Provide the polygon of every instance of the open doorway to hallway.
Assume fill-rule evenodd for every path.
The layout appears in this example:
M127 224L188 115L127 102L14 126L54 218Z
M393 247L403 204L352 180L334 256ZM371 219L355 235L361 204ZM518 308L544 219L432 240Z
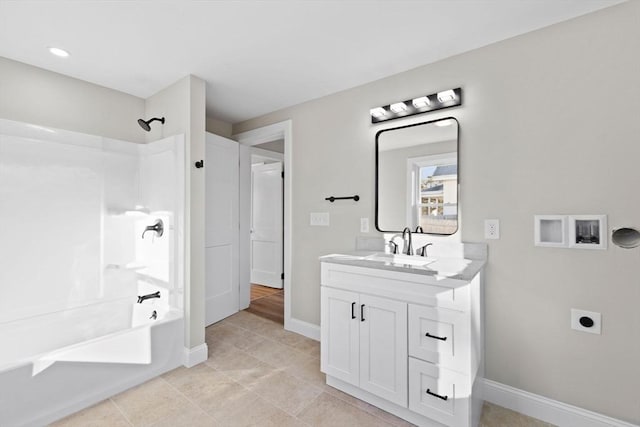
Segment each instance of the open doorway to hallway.
M300 333L300 323L291 318L291 274L292 268L291 261L292 255L291 248L292 238L291 234L292 212L292 172L291 167L293 142L292 137L292 120L280 122L240 133L234 134L234 138L240 145L240 309L248 309L250 305L251 283L277 288L282 288L283 292L284 329ZM279 185L282 186L282 218L281 223L282 249L274 250L272 254L280 256L280 267L276 285L252 277L251 258L252 245L251 238L251 201L252 156L257 154L269 157L276 156L275 160L281 161L282 166ZM271 263L274 267L278 263Z
M247 311L256 315L273 321L282 325L284 325L284 290L253 284L251 286L251 298L250 305Z
M251 284L249 312L284 325L284 291L283 287L284 271L284 251L283 239L284 222L283 214L284 188L283 184L284 140L277 140L250 147L251 163L250 252L249 250L250 279Z

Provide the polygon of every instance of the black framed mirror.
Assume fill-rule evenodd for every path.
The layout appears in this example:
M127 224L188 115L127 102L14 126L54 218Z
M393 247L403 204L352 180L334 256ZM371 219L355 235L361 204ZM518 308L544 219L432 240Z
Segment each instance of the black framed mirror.
M448 235L454 234L458 230L459 171L459 123L453 116L441 119L382 130L376 134L375 226L377 230L383 232L400 232L406 227L425 234Z

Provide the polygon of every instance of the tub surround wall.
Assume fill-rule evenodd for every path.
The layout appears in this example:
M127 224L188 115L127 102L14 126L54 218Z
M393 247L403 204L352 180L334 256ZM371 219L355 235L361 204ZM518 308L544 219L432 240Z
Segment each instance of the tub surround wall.
M183 317L183 277L177 271L183 260L184 138L180 135L147 144L139 144L0 119L0 221L3 237L0 241L0 258L8 261L0 271L0 343L0 423L9 426L36 426L45 424L176 367L183 363L184 324ZM142 240L143 229L158 219L164 221L165 231L161 237L149 232ZM159 292L161 297L137 304L135 296Z
M629 195L630 183L640 182L640 173L635 163L640 156L638 112L640 108L640 87L635 83L640 67L638 52L640 2L628 2L381 80L263 116L234 126L235 134L289 119L293 121L293 181L292 317L318 325L320 317L320 274L318 256L353 249L361 217L374 217L374 174L375 132L405 123L410 119L379 125L370 124L369 109L393 101L462 85L466 96L462 107L417 118L427 121L453 114L460 122L460 168L463 241L483 241L484 218L500 218L501 239L488 241L489 255L486 270L486 379L635 423L640 423L640 367L639 252L611 246L605 251L571 251L533 246L533 215L550 212L607 214L610 228L639 225L640 199ZM603 335L584 334L569 329L571 307L603 313ZM336 192L361 195L359 203L328 204L323 198ZM331 227L309 227L309 212L331 212Z
M167 135L185 134L186 153L185 164L188 171L192 170L189 158L193 150L196 158L203 158L204 151L205 113L205 86L203 81L193 76L186 77L146 100L84 81L5 58L0 57L0 118L124 140L140 143L155 141ZM193 262L192 268L181 268L187 294L190 290L189 271L193 270L195 279L194 296L187 296L185 346L189 348L204 344L204 269L202 233L204 225L204 177L195 171L193 197L191 193L191 173L186 174L184 185L186 191L185 230L185 266ZM164 126L157 122L153 122L151 132L144 132L136 122L138 118L148 118L155 116L165 116L167 120ZM225 124L210 121L209 126L225 133ZM192 215L194 225L194 240L189 244ZM190 306L192 300L194 305L193 322ZM196 256L190 261L190 253ZM195 203L192 210L189 203Z
M172 249L174 230L182 231L182 206L180 181L183 142L174 137L147 145L141 145L0 119L0 220L3 237L0 241L0 258L10 260L0 271L0 322L10 322L33 316L124 298L135 300L137 278L143 276L160 283L167 289L181 289L183 282L174 276L176 250ZM163 218L168 231L163 239L140 239L145 226L154 221L158 217ZM133 212L140 207L148 214Z

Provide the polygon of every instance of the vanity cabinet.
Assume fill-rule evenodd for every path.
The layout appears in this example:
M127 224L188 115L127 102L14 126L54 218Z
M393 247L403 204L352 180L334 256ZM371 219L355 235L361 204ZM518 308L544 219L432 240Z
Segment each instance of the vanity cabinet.
M324 287L321 289L322 309L322 336L321 357L322 371L344 381L401 406L407 407L407 379L406 374L408 365L407 352L407 304L384 298L336 289Z
M465 427L478 425L482 401L473 389L481 370L482 332L480 269L470 278L451 278L401 271L396 271L323 261L321 267L321 370L326 374L328 384L420 426L445 426Z

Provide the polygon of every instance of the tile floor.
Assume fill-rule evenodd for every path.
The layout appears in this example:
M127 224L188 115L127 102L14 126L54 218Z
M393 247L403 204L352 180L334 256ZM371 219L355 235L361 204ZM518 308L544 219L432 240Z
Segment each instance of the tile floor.
M284 331L281 325L243 311L206 329L206 340L209 347L209 357L206 362L190 369L179 368L57 422L52 426L107 427L134 426L198 427L203 426L323 426L340 427L411 426L407 422L364 402L343 393L326 385L324 376L319 370L319 343L296 334ZM485 404L481 427L541 427L550 425L494 405Z

